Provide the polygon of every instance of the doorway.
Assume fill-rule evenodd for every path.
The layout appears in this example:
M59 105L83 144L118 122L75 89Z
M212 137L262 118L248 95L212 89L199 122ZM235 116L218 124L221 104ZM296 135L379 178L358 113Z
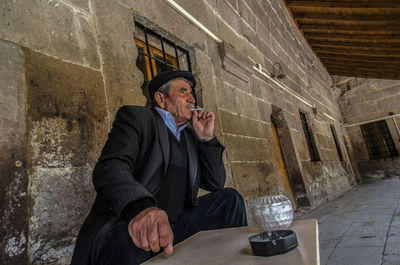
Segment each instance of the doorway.
M273 133L275 145L278 152L279 162L280 166L280 170L282 179L282 183L286 192L286 193L292 204L294 209L298 208L297 207L296 199L295 198L291 185L288 175L286 164L284 160L281 146L280 141L278 135L276 124L271 120L271 125Z
M296 152L291 135L289 126L286 120L282 109L276 106L272 105L271 123L273 127L272 129L277 147L281 168L285 167L284 173L282 173L282 182L287 192L289 198L292 202L294 206L301 207L306 207L311 205L305 187Z

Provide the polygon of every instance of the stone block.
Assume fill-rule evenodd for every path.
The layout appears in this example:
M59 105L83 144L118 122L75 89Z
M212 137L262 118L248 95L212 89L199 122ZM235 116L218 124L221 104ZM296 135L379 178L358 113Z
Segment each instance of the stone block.
M271 104L265 102L260 100L257 100L257 104L258 112L260 116L260 120L265 122L270 123L272 110L271 105Z
M67 2L68 2L80 9L88 13L90 12L89 8L89 4L88 1L90 0L67 0Z
M238 0L226 0L232 7L234 10L238 11L238 2L237 4Z
M247 162L231 163L232 173L235 183L240 192L245 196L258 196L262 195L269 194L276 190L276 186L274 185L276 182L271 175L273 170L272 166L269 162L265 161L266 162Z
M204 53L196 49L195 54L197 62L195 72L197 72L196 79L197 79L196 92L198 102L196 103L211 111L215 113L215 120L214 133L217 137L222 135L222 129L220 121L221 120L220 115L218 109L218 90L222 88L216 86L216 83L214 79L213 66L211 62L209 57ZM198 94L201 93L201 96Z
M253 137L258 138L266 138L266 132L269 128L268 124L256 121L227 112L221 110L220 113L221 117L221 121L224 133Z
M262 97L261 80L255 76L252 76L252 78L250 78L250 94L259 99L260 99L264 98Z
M207 38L207 51L209 59L213 65L214 77L218 77L221 75L222 65L220 56L216 56L218 53L219 55L219 50L218 43L217 43L213 40L209 38L208 40Z
M258 35L253 28L249 27L247 24L242 21L241 20L240 25L241 33L244 38L248 41L255 46L257 44L258 40Z
M201 23L208 29L215 34L216 30L215 16L213 11L210 6L203 1L194 1L196 2L181 0L177 0L176 2Z
M398 82L394 84L394 86L386 88L383 90L384 94L383 97L390 97L395 95L399 95L400 93L400 82Z
M0 38L43 53L79 64L91 67L91 68L100 69L100 61L97 52L97 44L95 40L95 33L92 25L88 25L90 20L88 17L84 18L88 21L81 20L83 15L79 15L71 7L66 5L61 1L18 1L6 0L3 8L4 12L0 19L0 23L5 26L0 27Z
M29 171L32 207L30 211L29 242L29 252L30 262L34 264L40 262L55 263L71 254L75 238L94 198L94 193L91 181L92 169L104 144L108 130L107 106L102 77L100 72L25 49L24 53L25 63L25 78L26 82L29 129L29 150L31 167Z
M238 34L240 31L240 20L241 20L239 15L232 5L227 1L223 0L221 1L217 1L218 8L217 11L220 15L223 21L236 31ZM241 0L236 0L239 1Z
M249 6L251 10L254 14L257 19L257 29L259 29L259 25L261 24L265 27L269 29L269 25L270 23L268 14L265 12L261 6L261 2L265 2L264 1L260 1L260 2L256 1L246 1Z
M374 91L367 93L362 96L360 95L355 95L352 97L347 97L348 104L351 105L355 103L351 100L353 100L357 98L361 99L364 98L366 102L372 101L376 101L383 97L384 95L384 91L382 90L377 90L379 91ZM363 103L361 102L363 101L359 102L357 103L359 104Z
M281 108L284 107L285 103L285 97L287 93L280 88L275 85L276 84L271 84L272 86L271 93L269 96L269 97L268 101Z
M123 105L145 105L146 101L141 88L143 81L143 73L136 67L137 49L133 37L134 26L133 16L131 10L118 3L107 1L97 1L92 2L95 15L94 19L98 30L98 35L99 49L102 57L103 67L103 72L110 122L113 121L116 111Z
M272 69L272 66L274 63L279 61L279 58L276 52L273 50L272 45L270 40L264 41L260 38L259 41L257 45L257 47L259 51L263 56L264 57L259 58L260 63L264 62L264 71L268 73L270 73ZM261 58L265 59L261 61Z
M375 80L376 82L377 87L382 88L390 87L394 85L395 84L399 83L399 81L397 80L391 80L382 79L378 80ZM370 82L374 80L375 79L369 79L365 80L365 82Z
M28 238L26 233L28 210L28 203L27 192L28 186L26 153L25 146L26 125L25 118L25 100L23 76L24 71L23 66L23 54L19 46L4 41L0 41L0 80L0 191L0 259L3 265L14 264L27 264L27 242Z
M250 89L249 88L249 79L244 76L246 76L246 72L242 70L241 72L240 68L236 65L231 65L228 70L233 70L233 72L228 72L227 70L221 71L221 79L226 83L234 87L239 90L249 93ZM241 78L243 77L244 79Z
M224 135L225 140L225 144L227 152L228 158L231 162L234 161L263 161L269 159L270 149L270 145L266 139L261 139L241 136L231 135Z
M359 116L367 114L370 114L379 110L379 109L382 104L380 101L378 104L374 102L369 102L371 103L357 106L351 106L351 113L353 116ZM347 117L349 121L350 121L352 117ZM365 120L361 120L359 121L363 121Z
M218 106L223 109L234 113L238 113L238 107L237 98L235 97L235 93L236 89L229 85L221 82L217 82L218 88L217 92L218 94Z
M242 49L241 54L245 54L251 63L251 69L259 63L261 63L262 64L264 59L265 59L263 55L255 45L248 43L250 42L245 42L245 44L243 47L243 51ZM254 73L254 70L252 70L252 73Z
M207 2L212 8L216 9L217 5L217 0L205 0L205 2ZM235 1L237 0L233 0Z
M239 51L234 48L230 45L226 43L220 43L219 46L219 54L222 62L222 66L224 70L225 70L232 75L227 77L230 83L235 84L241 81L245 83L244 85L239 84L236 86L240 89L249 93L249 78L253 72L253 62L247 57L242 56ZM232 83L232 76L239 80L234 80Z
M236 90L235 93L235 98L237 99L238 107L238 111L239 115L243 115L245 116L253 119L260 120L260 116L258 112L257 103L257 98L245 93L238 90Z
M391 97L386 97L380 100L379 101L377 106L379 110L388 110L388 112L391 111L396 111L396 112L400 110L400 103L399 105L400 99L400 92L399 94L390 96Z
M268 45L271 41L271 35L270 31L269 26L268 24L264 24L258 21L257 24L257 32L259 39L259 41L263 41L264 43Z
M238 8L239 14L242 18L249 26L254 32L256 29L256 17L255 17L253 12L250 8L249 6L250 2L254 2L255 1L243 0L238 0Z
M204 49L207 35L163 0L156 0L141 1L133 0L120 0L117 5L113 2L107 1L103 1L103 3L97 3L98 7L95 12L99 12L114 24L114 30L120 31L120 27L128 29L132 24L131 19L128 19L128 13L134 12L135 19L142 19L142 23L159 33L162 32L165 38L169 38L174 42L185 40L186 44L192 46ZM118 10L119 11L123 12L121 18L116 18ZM131 32L125 36L121 36L128 38L132 36ZM105 11L112 11L113 13L107 12ZM124 21L123 24L118 21ZM213 33L219 36L214 31Z

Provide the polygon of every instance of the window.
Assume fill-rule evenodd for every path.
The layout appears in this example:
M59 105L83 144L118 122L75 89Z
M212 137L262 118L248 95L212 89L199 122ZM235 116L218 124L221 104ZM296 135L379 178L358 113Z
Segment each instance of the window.
M156 33L145 27L139 23L135 22L136 31L135 34L135 42L138 49L138 57L136 63L137 67L143 72L145 81L145 86L147 89L148 82L156 75L161 72L175 70L182 70L191 71L191 66L188 51L180 47Z
M306 140L308 148L310 155L311 161L320 161L320 158L316 147L314 138L311 130L308 124L307 118L305 113L299 111L302 124Z
M375 159L391 157L398 156L398 152L395 147L394 143L385 120L367 124L365 124L360 126L363 136L370 158L371 159Z
M337 137L335 128L331 123L330 126L332 134L336 148L340 161L343 161L343 157L342 152L340 146L340 144Z

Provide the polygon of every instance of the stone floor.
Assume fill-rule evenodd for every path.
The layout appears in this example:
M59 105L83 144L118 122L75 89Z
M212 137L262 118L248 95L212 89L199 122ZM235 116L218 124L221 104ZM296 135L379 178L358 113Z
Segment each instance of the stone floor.
M388 179L373 183L364 184L354 188L335 200L328 203L302 216L297 219L317 218L319 227L320 257L321 265L400 265L400 179Z

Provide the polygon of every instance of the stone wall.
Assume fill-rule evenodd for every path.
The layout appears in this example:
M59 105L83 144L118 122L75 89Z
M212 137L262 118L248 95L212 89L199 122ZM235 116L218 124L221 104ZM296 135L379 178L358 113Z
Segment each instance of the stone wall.
M335 77L334 79L336 86L340 92L338 100L339 105L346 123L348 124L347 131L352 144L360 173L364 179L390 177L396 177L400 176L400 158L396 157L374 160L370 159L359 124L359 123L372 122L380 120L385 120L397 150L400 151L400 137L398 129L400 126L400 81L394 80L386 80L344 77Z
M352 150L345 143L349 141L346 131L338 123L342 118L335 97L330 88L332 84L331 78L305 42L280 0L224 0L176 1L224 42L219 45L162 0L139 1L135 0L53 0L25 1L5 0L1 5L0 50L1 58L7 59L0 62L1 97L0 130L1 157L0 182L1 243L0 258L2 264L42 264L68 264L78 230L93 200L95 194L91 182L91 171L100 152L117 109L124 104L145 105L146 99L142 90L143 75L135 64L138 52L133 39L135 20L190 50L193 71L198 80L196 95L200 105L216 113L215 133L227 148L224 158L228 176L226 185L237 188L250 204L253 197L287 192L282 180L279 158L271 127L271 115L276 125L292 189L298 206L308 205L316 206L339 195L352 186L355 181L351 166ZM267 74L278 61L287 77L280 81L316 108L314 109L283 90L252 68L259 63ZM311 162L299 116L299 109L306 113L312 129L321 161ZM344 157L343 161L339 161L330 130L330 123L335 126Z

